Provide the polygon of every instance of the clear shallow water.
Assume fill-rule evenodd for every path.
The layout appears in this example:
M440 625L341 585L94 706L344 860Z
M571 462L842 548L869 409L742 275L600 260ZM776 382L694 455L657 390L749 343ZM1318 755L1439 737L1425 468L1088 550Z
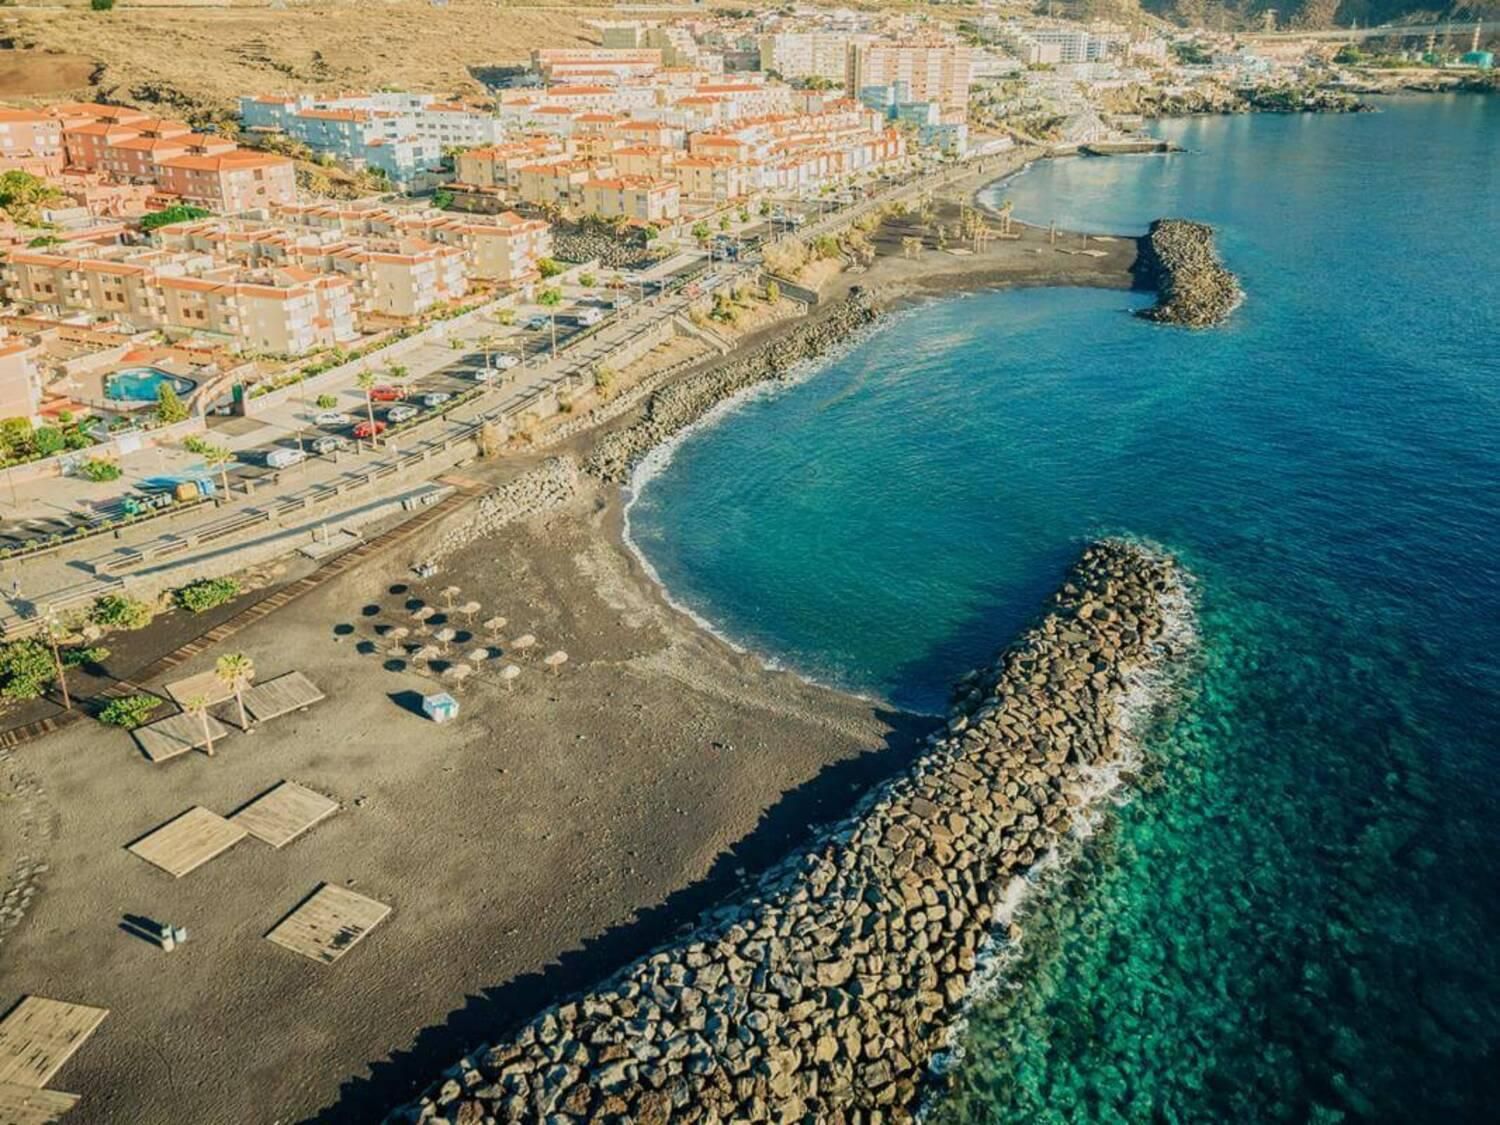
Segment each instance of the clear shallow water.
M932 1112L934 1121L1493 1121L1500 1092L1500 884L1493 855L1500 836L1500 119L1500 98L1397 101L1372 116L1206 119L1162 127L1192 153L1164 158L1064 161L1035 168L1003 188L1020 217L1103 230L1142 230L1152 216L1177 213L1213 222L1249 297L1228 327L1201 334L1158 328L1127 316L1139 295L1071 290L987 294L926 305L900 316L808 383L747 405L684 443L632 510L634 536L674 595L737 639L811 675L920 708L940 708L953 676L986 658L1032 614L1084 539L1112 531L1151 537L1179 550L1199 576L1205 653L1188 705L1156 738L1150 782L1035 912L1015 986L977 1009L951 1093Z

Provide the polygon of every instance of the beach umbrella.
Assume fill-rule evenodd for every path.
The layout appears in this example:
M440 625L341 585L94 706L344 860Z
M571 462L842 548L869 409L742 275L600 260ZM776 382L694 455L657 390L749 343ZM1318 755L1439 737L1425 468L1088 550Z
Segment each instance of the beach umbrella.
M442 651L438 646L432 645L425 645L420 648L412 655L412 659L417 662L429 661L442 655Z
M512 682L521 675L521 668L514 664L504 664L500 670L500 675L508 691L512 689Z
M450 627L443 627L433 634L435 640L439 642L444 648L456 638L456 630Z
M470 601L459 607L457 612L462 613L467 623L471 625L474 617L482 608L479 602L475 601Z
M489 635L492 641L496 640L501 632L508 623L506 618L499 616L495 616L487 620L483 623L483 627Z
M446 607L451 611L453 599L461 592L461 588L456 585L449 585L443 589L440 593L444 599Z
M433 607L429 606L423 606L411 613L411 619L419 623L424 623L429 619L436 614L437 610Z
M490 651L488 648L476 648L467 653L465 658L477 664L489 659Z
M460 683L473 673L474 669L470 665L463 663L457 663L446 668L442 674L443 678L452 680Z
M568 655L565 651L559 650L550 654L544 658L543 663L549 667L554 675L559 674L560 667L568 660Z
M525 634L513 640L510 644L509 648L523 653L536 645L537 641L536 636L529 634Z

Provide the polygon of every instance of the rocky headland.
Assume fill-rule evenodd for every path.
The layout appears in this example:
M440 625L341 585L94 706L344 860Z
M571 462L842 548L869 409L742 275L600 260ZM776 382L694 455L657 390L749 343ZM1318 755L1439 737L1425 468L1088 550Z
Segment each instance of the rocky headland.
M1137 545L1108 540L1086 548L1040 620L986 670L966 677L946 726L905 774L869 795L847 820L764 876L753 894L708 914L691 936L634 963L587 995L550 1007L512 1035L470 1052L417 1103L393 1112L391 1120L479 1125L493 1121L865 1121L910 1119L931 1064L948 1046L988 954L1017 935L1013 915L1034 865L1089 828L1096 803L1131 760L1134 727L1161 698L1160 684L1191 643L1194 631L1183 574L1171 558Z
M1159 219L1152 223L1146 236L1140 240L1140 251L1136 266L1137 283L1142 287L1153 289L1159 294L1155 305L1138 313L1141 317L1158 322L1193 327L1213 326L1224 321L1238 304L1242 294L1236 278L1219 260L1214 246L1213 229L1208 225L1180 219Z

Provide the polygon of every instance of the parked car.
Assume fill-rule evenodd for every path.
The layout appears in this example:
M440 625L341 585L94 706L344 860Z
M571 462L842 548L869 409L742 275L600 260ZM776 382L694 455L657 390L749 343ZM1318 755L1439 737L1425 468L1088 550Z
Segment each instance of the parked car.
M451 399L453 397L451 393L447 392L429 392L422 395L420 401L424 407L431 408L439 406Z
M596 325L603 320L603 311L593 307L580 310L575 316L576 324L586 327Z
M369 393L370 398L376 402L397 402L403 397L402 392L399 388L389 385L377 385L372 387Z
M399 424L416 417L419 411L414 407L406 405L399 405L388 409L386 416L386 421L391 424Z
M266 465L270 468L279 470L291 467L306 460L306 454L302 449L294 448L278 448L269 452L266 457Z
M349 419L347 415L338 411L324 411L317 414L314 419L314 425L321 426L340 427L348 424Z
M350 446L349 439L336 435L325 435L315 439L310 443L310 447L315 454L326 455L333 452L347 450Z
M508 370L521 365L521 358L511 353L500 353L492 357L493 366L500 370Z
M634 303L632 298L627 295L621 294L616 294L611 301L612 309L619 310L630 307Z
M471 376L476 383L489 383L495 381L498 377L499 373L496 369L478 368L473 371Z
M549 316L539 314L532 316L525 321L525 328L535 331L547 328L549 324Z
M367 420L360 422L353 427L352 434L356 439L368 439L378 436L386 430L387 424L382 421L371 422Z

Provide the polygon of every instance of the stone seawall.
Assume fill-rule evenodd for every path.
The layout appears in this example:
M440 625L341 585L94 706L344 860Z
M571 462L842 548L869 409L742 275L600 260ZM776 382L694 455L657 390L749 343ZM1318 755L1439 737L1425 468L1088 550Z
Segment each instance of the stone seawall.
M876 791L812 850L790 857L759 882L753 895L708 914L689 938L635 962L593 992L548 1009L508 1038L472 1052L418 1103L396 1111L391 1120L462 1123L595 1120L631 1122L886 1121L910 1119L930 1064L949 1044L988 946L1017 936L1009 913L1030 869L1089 823L1092 804L1113 785L1114 767L1130 763L1133 726L1156 699L1164 675L1192 641L1191 614L1183 577L1171 559L1137 546L1109 540L1086 548L1042 618L990 667L965 679L948 725L903 776Z
M608 482L626 483L635 464L649 451L701 417L717 403L759 382L787 376L799 362L823 354L875 319L876 314L865 295L857 289L846 298L749 353L732 358L703 373L657 391L648 399L642 420L630 426L603 436L583 464L585 471Z
M1147 236L1140 240L1140 255L1136 269L1139 283L1158 292L1157 304L1138 313L1141 317L1163 323L1195 327L1213 326L1226 319L1238 303L1242 294L1235 276L1221 264L1214 247L1213 229L1207 225L1178 219L1160 219L1152 222Z

